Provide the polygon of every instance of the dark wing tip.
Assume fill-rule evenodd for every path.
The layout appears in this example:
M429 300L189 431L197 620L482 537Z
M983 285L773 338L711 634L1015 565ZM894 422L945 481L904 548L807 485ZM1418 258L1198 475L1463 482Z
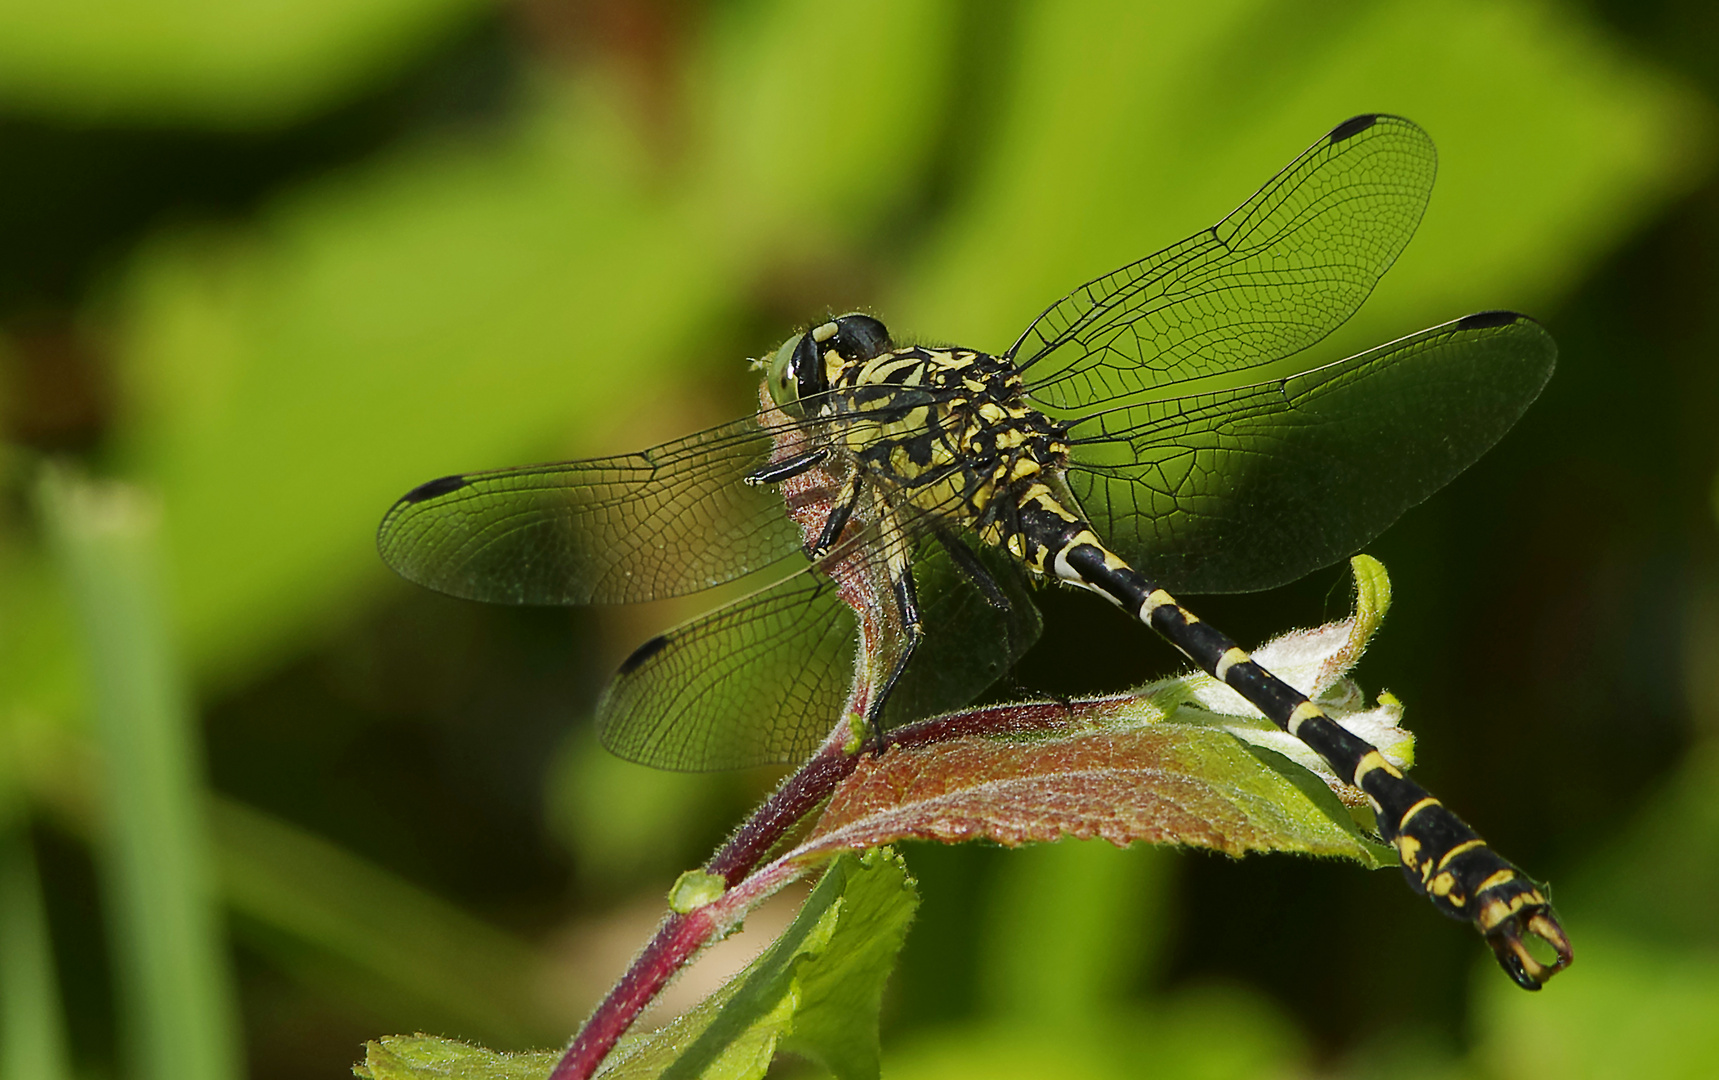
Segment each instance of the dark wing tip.
M618 676L625 676L630 674L666 647L668 643L667 635L658 635L643 643L623 661L618 670Z
M440 497L462 488L469 482L464 475L451 475L435 479L419 485L405 494L400 501L406 504L416 504Z
M1533 321L1529 317L1513 311L1503 310L1493 310L1470 314L1456 321L1456 330L1477 330L1497 328L1511 325L1519 321Z
M1373 126L1378 122L1382 114L1362 114L1346 120L1335 127L1328 133L1328 140L1334 144L1348 139Z

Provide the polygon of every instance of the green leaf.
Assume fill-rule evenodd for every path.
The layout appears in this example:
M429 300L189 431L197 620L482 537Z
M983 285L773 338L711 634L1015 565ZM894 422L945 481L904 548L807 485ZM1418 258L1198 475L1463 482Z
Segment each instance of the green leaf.
M116 971L130 1026L131 1074L150 1080L225 1080L238 1074L234 994L213 882L205 787L196 722L173 645L158 542L161 513L155 500L134 485L90 481L57 466L44 471L39 491L42 515L76 612L94 703L93 716L107 826L99 852L111 909Z
M999 707L993 734L900 746L880 760L867 758L839 788L799 852L808 856L868 848L909 838L954 842L982 838L1007 845L1099 836L1121 846L1140 841L1205 847L1237 855L1261 850L1347 856L1373 868L1397 863L1395 853L1359 828L1345 803L1361 806L1362 794L1337 778L1310 749L1277 727L1228 687L1200 671L1148 685L1134 693L1069 703L1066 714L1050 725L1011 733L1010 706ZM1301 691L1320 701L1337 721L1378 746L1394 763L1406 766L1413 739L1397 725L1402 704L1384 694L1373 708L1363 708L1361 690L1346 678L1390 606L1390 582L1382 563L1359 555L1353 561L1358 610L1348 619L1279 636L1253 652L1258 661Z
M801 975L801 1005L784 1048L820 1063L843 1080L867 1080L879 1074L878 1016L885 985L903 943L917 903L916 891L898 855L888 849L869 851L858 862L842 858L833 865L853 882L847 886L843 917L829 948L818 963L807 964Z
M783 1048L821 1063L842 1080L871 1080L879 1074L878 1014L883 990L916 908L917 895L898 855L887 849L835 858L791 925L769 949L709 998L659 1031L623 1040L598 1075L613 1080L664 1077L745 1080L763 1076L776 1052ZM367 1044L366 1062L354 1071L369 1080L535 1080L547 1074L561 1054L559 1050L507 1055L431 1036L393 1036Z
M610 1078L703 1077L733 1080L762 1076L775 1050L784 1048L819 1062L843 1080L868 1080L878 1075L879 1049L877 1019L883 990L917 904L916 893L898 855L886 849L835 858L791 926L776 943L731 982L691 1012L655 1034L622 1044L601 1076Z
M363 1064L354 1068L354 1074L367 1080L428 1080L433 1077L454 1080L539 1080L549 1074L560 1056L560 1051L547 1050L518 1053L501 1053L434 1036L419 1034L411 1036L389 1036L366 1044L366 1058Z
M1381 624L1391 605L1392 593L1390 580L1383 564L1371 556L1360 554L1351 558L1350 565L1356 588L1355 634L1360 648L1364 648Z
M1254 660L1319 703L1339 723L1377 747L1394 766L1407 769L1413 762L1413 735L1400 726L1404 706L1393 696L1382 693L1372 705L1348 675L1383 621L1391 602L1391 584L1383 565L1368 555L1351 558L1357 608L1351 617L1311 629L1285 632L1252 651ZM1365 804L1361 792L1334 775L1313 750L1274 724L1232 689L1201 671L1149 686L1140 695L1181 705L1174 720L1219 727L1247 743L1265 749L1290 760L1331 785L1351 807Z
M0 1077L39 1080L64 1080L72 1076L66 1042L66 1029L40 877L28 833L0 807Z

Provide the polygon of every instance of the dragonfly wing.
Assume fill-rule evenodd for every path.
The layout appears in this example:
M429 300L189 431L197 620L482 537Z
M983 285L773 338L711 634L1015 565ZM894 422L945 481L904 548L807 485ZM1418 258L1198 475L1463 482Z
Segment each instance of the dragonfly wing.
M1329 132L1220 223L1153 255L1089 282L1046 310L1007 354L1024 370L1031 397L1052 410L1121 401L1144 391L1209 375L1250 369L1291 355L1322 340L1356 310L1405 246L1420 221L1434 181L1437 151L1423 129L1398 116L1376 115L1353 118Z
M1003 676L1038 638L1042 628L1040 615L1015 564L994 549L982 547L972 552L1007 606L998 607L952 559L943 544L930 536L920 542L920 552L913 565L925 635L885 708L883 725L891 728L967 704Z
M1094 413L1074 424L1068 482L1089 518L1118 553L1166 588L1191 592L1243 592L1281 585L1353 552L1462 471L1500 439L1538 394L1553 370L1557 350L1549 334L1533 319L1507 312L1488 312L1448 323L1338 362L1282 379L1218 392L1169 398Z
M855 616L842 602L834 585L820 575L802 572L645 642L623 665L597 705L597 721L602 745L626 760L673 771L707 771L798 761L814 750L839 719L854 669Z
M828 577L811 567L647 641L626 661L600 701L597 712L600 737L607 749L628 760L674 771L704 771L799 761L812 752L840 719L856 671L857 618ZM832 553L831 560L858 560L871 595L860 602L893 603L887 578L888 550L910 547L925 636L885 706L884 725L895 726L965 704L994 681L1038 638L1039 616L1017 575L988 555L987 573L1007 602L997 608L929 534L935 523L928 514L902 517L890 536L879 536L876 526L859 530ZM881 641L878 668L889 667L901 641Z
M749 417L638 453L450 476L421 485L398 501L381 522L377 543L383 559L406 579L454 596L497 603L548 605L633 602L686 594L729 581L799 550L799 536L774 489L745 485L744 477L771 457L774 433L756 417Z

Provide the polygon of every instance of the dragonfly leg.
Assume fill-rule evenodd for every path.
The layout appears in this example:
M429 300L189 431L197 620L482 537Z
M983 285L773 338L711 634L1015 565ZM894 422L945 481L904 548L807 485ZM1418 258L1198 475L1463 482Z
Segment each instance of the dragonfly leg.
M1012 610L1012 603L995 578L971 548L960 538L948 530L940 528L935 531L935 537L949 555L959 571L976 587L991 607L1005 614Z
M902 632L902 640L888 675L872 697L868 710L868 723L873 732L878 755L882 754L886 746L882 723L882 714L888 700L924 636L923 620L918 604L917 591L911 568L905 561L892 569L892 592Z
M832 550L855 510L862 493L862 483L857 469L848 478L834 500L834 505L821 530L819 537L808 552L809 557L815 561L822 558Z
M1389 763L1378 749L1333 721L1322 708L1259 664L1226 635L1202 621L1096 541L1090 530L1080 529L1068 537L1054 559L1057 576L1100 593L1163 636L1207 672L1232 688L1281 728L1317 752L1338 776L1364 791L1384 838L1395 847L1410 885L1448 916L1473 923L1491 946L1501 966L1519 986L1533 991L1573 960L1570 945L1541 887L1497 853L1471 828L1435 798ZM1548 964L1529 951L1525 938L1540 938L1557 956Z
M830 453L829 448L819 448L779 461L767 463L743 477L743 483L749 486L775 485L801 475L828 460Z
M1017 632L1015 622L1011 617L1014 611L1014 604L995 577L974 552L961 538L947 529L940 528L935 531L936 537L958 569L980 593L990 607L1002 616L1008 656L1017 656L1017 643L1014 639Z

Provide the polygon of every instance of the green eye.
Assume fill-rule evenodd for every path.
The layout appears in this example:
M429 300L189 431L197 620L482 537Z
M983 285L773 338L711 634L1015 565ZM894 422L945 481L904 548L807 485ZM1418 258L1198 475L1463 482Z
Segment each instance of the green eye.
M792 370L792 360L804 333L789 339L779 347L768 369L768 388L772 399L779 408L790 410L798 404L799 396L798 382Z

